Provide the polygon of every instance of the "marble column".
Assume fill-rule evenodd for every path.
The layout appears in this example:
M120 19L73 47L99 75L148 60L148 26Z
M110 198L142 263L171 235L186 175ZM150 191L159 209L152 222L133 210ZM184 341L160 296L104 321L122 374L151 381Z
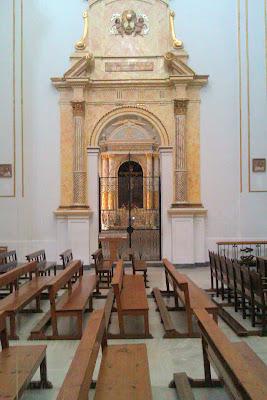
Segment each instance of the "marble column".
M154 169L153 167L154 185L154 207L156 210L159 206L159 175L160 177L159 169L159 158L158 154L154 154L153 159L154 162L153 163Z
M147 201L146 202L147 209L152 209L153 207L153 181L152 177L153 171L153 161L152 154L148 153L146 156L147 168L147 177L146 182L147 180L146 197Z
M87 207L86 202L86 165L84 143L84 127L85 105L85 101L72 101L73 117L74 135L73 158L73 205L76 207Z
M89 229L89 255L91 255L98 247L99 218L99 147L87 147L87 160L88 182L87 188L88 196L88 200L90 208Z
M161 234L162 240L162 256L172 260L172 243L170 235L171 235L171 220L168 214L168 209L170 208L173 201L173 173L172 175L173 167L173 147L159 147L160 159L160 165L161 187L161 226L162 230Z
M109 160L107 155L102 155L102 161L101 184L101 188L102 200L101 198L102 204L102 210L107 210L108 208L108 187L109 181L108 183L109 169Z
M108 208L109 210L113 210L115 205L114 202L115 196L114 198L115 192L115 180L114 159L112 156L109 156L108 164L109 168L109 172L108 193Z
M187 105L187 101L181 100L175 100L174 109L175 113L176 133L176 138L175 136L176 144L175 169L175 203L187 203L187 172L186 149L186 119Z

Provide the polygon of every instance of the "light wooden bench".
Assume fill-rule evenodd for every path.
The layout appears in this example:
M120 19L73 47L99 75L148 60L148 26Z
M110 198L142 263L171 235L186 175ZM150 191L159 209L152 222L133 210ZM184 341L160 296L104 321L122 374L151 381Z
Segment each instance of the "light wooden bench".
M30 339L80 339L82 335L83 319L83 315L86 310L92 311L92 300L93 292L96 286L97 280L96 276L87 274L83 276L83 267L80 260L73 260L66 269L60 272L50 280L48 286L50 305L50 310L37 324L31 332ZM57 321L58 317L72 317L73 315L77 320L77 332L74 334L62 335L64 334L59 334ZM52 328L52 334L50 335L45 332L47 325L51 322ZM57 294L61 289L65 289L65 290L61 297L57 298ZM73 278L78 275L78 279L74 283Z
M21 398L25 389L48 389L52 388L52 384L48 381L47 376L46 353L46 345L31 346L15 346L9 347L9 345L4 312L0 312L0 335L2 351L0 353L0 399L16 400ZM40 382L31 382L32 378L39 367L40 367Z
M104 308L93 312L75 354L57 398L57 400L88 400L89 391L92 381L93 374L100 347L102 345L102 358L100 368L97 379L94 398L96 400L117 400L121 399L134 400L152 400L152 396L146 344L130 344L108 345L107 340L105 313Z
M196 380L189 377L189 381L192 387L215 387L223 384L232 398L238 400L267 400L267 367L263 362L248 345L244 342L231 343L208 313L204 309L195 310L195 312L201 332L202 340L204 369L205 379ZM220 378L220 381L212 379L211 374L211 367L211 363ZM171 382L171 387L175 387L174 382Z
M153 292L158 305L165 328L169 329L169 336L167 331L165 337L175 338L184 337L199 337L199 333L194 331L193 324L194 309L202 308L212 315L214 320L218 322L218 308L209 297L204 290L200 288L187 276L178 272L174 266L167 259L163 259L163 264L165 271L167 294L171 294L174 296L175 304L175 308L170 308L164 307L163 301L159 301L161 293L158 291L155 297L155 288ZM166 325L165 321L168 310L176 311L185 310L187 319L187 333L182 333L176 330L174 330L173 325ZM179 299L183 305L183 307L179 307ZM172 285L173 291L169 290Z
M29 312L41 312L40 305L40 297L42 292L46 289L51 278L43 276L40 278L36 260L34 261L23 265L9 271L4 274L0 275L0 288L9 285L13 285L13 292L8 295L4 298L0 300L0 311L5 311L7 316L10 318L10 338L15 340L19 339L16 332L16 315L26 307L30 303L34 300L36 301L36 308L33 310L26 310ZM20 285L18 284L19 278L28 274L30 275L30 280Z
M37 251L27 255L26 256L27 261L37 261L38 263L38 268L41 275L50 275L50 272L52 268L54 271L54 275L56 275L57 267L57 265L55 261L49 262L50 261L46 261L46 257L45 250L39 250Z
M149 309L143 276L137 275L125 275L123 269L123 261L119 260L116 265L114 275L112 281L112 285L116 301L120 331L120 335L111 335L108 337L117 338L150 338L152 337L149 331ZM126 315L143 316L144 318L144 334L126 334L124 327L124 316L128 316Z

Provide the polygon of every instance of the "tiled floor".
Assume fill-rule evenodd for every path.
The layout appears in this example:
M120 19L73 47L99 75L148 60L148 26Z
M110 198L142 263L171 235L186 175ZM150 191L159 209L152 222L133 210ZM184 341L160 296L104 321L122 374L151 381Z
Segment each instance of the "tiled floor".
M199 378L203 377L202 353L200 339L162 339L164 331L158 314L155 310L156 306L153 299L149 297L150 315L150 329L154 339L144 340L109 341L109 343L130 342L145 342L147 346L153 395L153 400L171 400L177 398L174 388L169 390L168 386L174 372L185 372L194 378ZM77 341L49 341L45 342L27 341L31 329L40 318L40 314L21 314L18 318L18 330L21 340L17 343L12 341L10 345L19 344L30 344L47 343L47 351L48 376L53 385L53 390L26 391L23 400L31 400L35 399L46 400L55 399L79 342ZM181 271L187 274L202 288L209 288L209 268L194 268ZM220 400L229 399L223 389L194 389L194 393L197 400ZM267 338L251 337L244 339L267 364ZM150 289L147 290L148 295L153 287L165 288L164 274L162 268L152 266L149 270L149 281ZM182 331L185 327L184 312L173 312L171 315L176 327ZM219 324L222 329L232 341L241 340L234 333L223 321L219 320ZM127 322L129 329L134 330L142 329L142 320L130 318ZM66 319L60 321L60 328L65 331L73 329L73 321ZM118 332L117 313L113 313L110 332ZM101 308L104 304L104 299L94 299L94 308ZM49 308L48 301L42 301L43 311ZM94 376L96 380L99 364L98 360ZM90 398L93 398L93 391L90 391ZM90 318L90 313L85 321Z

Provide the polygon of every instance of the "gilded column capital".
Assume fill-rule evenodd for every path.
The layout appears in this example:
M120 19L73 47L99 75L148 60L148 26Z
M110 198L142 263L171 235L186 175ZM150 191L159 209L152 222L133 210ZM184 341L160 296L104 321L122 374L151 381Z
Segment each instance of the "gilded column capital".
M79 116L84 116L85 110L85 101L72 101L71 104L72 104L73 114L74 117Z
M185 115L187 111L188 100L174 100L174 111L175 115Z

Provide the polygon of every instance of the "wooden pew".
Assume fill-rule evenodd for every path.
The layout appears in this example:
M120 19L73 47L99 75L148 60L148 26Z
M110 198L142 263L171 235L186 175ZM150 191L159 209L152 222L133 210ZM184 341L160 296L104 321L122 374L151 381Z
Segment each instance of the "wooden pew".
M92 258L94 259L95 272L99 279L97 289L97 293L99 293L100 283L106 283L106 286L103 286L103 288L109 288L112 279L113 273L113 261L109 260L104 260L103 256L103 252L102 249L98 249L92 254Z
M224 333L220 329L208 313L204 309L194 311L201 331L202 339L205 380L196 380L189 378L192 387L210 387L219 386L219 381L211 379L211 372L210 363L217 373L221 381L232 398L238 400L267 400L267 367L262 361L245 342L231 343ZM171 386L174 386L172 382Z
M48 381L47 376L46 353L46 345L30 346L15 346L9 347L9 345L4 312L0 312L0 337L2 350L0 353L0 399L16 400L21 398L25 389L48 389L52 388L52 384ZM40 382L31 382L32 378L39 367L40 367Z
M143 276L137 275L124 275L123 266L123 261L121 260L117 262L112 282L112 284L116 301L120 331L120 335L110 335L109 338L150 338L152 337L149 332L149 317L148 319L149 309ZM144 334L138 335L126 334L124 327L124 315L144 316Z
M97 280L96 275L83 275L83 267L80 260L73 260L67 268L51 279L48 286L50 305L50 310L37 324L31 332L29 339L66 339L79 339L82 337L83 315L88 305L89 305L89 311L92 311L92 300L93 292L96 286ZM76 317L77 329L76 334L70 335L59 334L58 330L57 319L59 317L72 317L72 316ZM46 334L45 329L51 321L52 327L52 335ZM67 285L67 288L61 297L57 299L57 295L60 290L66 288ZM74 282L73 277L78 275L78 279Z
M63 269L65 269L71 262L72 260L73 262L73 256L72 251L71 249L67 249L67 250L63 252L59 255L62 261Z
M18 263L17 258L16 251L14 250L10 250L12 251L8 251L0 253L0 274L4 273L11 269L15 268L24 264L25 263Z
M183 274L179 273L176 269L167 259L163 259L163 265L165 269L165 273L167 289L167 293L171 293L170 289L170 285L172 286L175 303L175 307L168 310L176 311L185 310L187 318L187 332L183 333L176 331L171 325L171 331L169 335L165 335L164 337L174 338L187 337L199 337L199 334L193 330L193 317L195 308L201 308L207 310L212 316L217 323L218 317L218 308L204 291L195 284L190 278ZM168 309L164 305L163 301L160 300L161 295L157 288L153 288L153 292L159 308L163 322L167 319ZM179 307L179 300L181 301L184 307Z
M59 393L56 400L87 400L95 366L101 344L102 348L102 358L100 368L97 379L94 398L96 400L116 400L120 399L135 400L152 400L152 396L146 344L130 344L108 345L105 318L105 312L103 309L94 311L88 323Z
M55 261L51 262L46 261L46 257L45 250L39 250L37 251L27 255L26 256L27 261L37 261L38 263L38 268L40 272L41 275L50 275L50 272L52 268L54 271L54 275L56 275L57 266Z
M36 301L36 309L30 311L35 312L41 312L40 305L40 294L46 289L51 278L43 276L40 278L36 260L11 270L0 276L0 288L9 285L13 285L13 292L8 295L4 298L0 300L0 311L5 311L7 316L10 318L10 338L15 340L19 339L16 333L16 315L35 299ZM30 280L22 285L18 284L19 279L27 274L30 274Z

